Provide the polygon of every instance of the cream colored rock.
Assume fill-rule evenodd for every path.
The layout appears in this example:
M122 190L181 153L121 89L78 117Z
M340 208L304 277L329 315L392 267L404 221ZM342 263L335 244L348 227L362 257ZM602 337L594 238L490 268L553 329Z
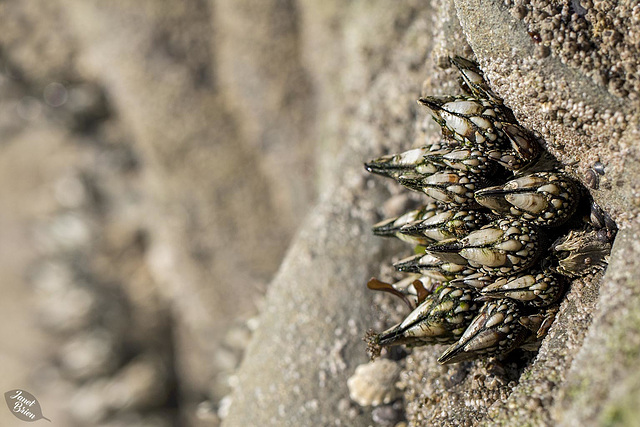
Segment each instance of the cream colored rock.
M377 359L377 360L364 364L359 365L347 382L349 390L350 398L361 406L376 406L389 403L399 397L400 392L395 385L401 369L398 364L388 359Z

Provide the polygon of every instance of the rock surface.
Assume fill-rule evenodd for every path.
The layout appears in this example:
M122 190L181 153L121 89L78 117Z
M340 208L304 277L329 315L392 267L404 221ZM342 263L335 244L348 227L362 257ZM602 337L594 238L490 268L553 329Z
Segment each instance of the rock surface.
M405 413L411 424L466 425L548 425L631 424L638 419L640 345L637 284L640 207L637 37L640 17L630 1L437 1L188 0L182 1L12 0L1 3L0 84L2 175L0 193L7 206L0 215L4 311L26 330L17 338L12 324L3 324L3 377L32 388L47 416L64 425L363 425L399 422L398 404L363 409L350 401L346 381L366 358L362 337L367 328L383 326L401 310L364 287L369 276L388 273L392 259L408 253L408 247L372 236L369 226L417 201L392 183L366 175L361 162L388 152L399 152L438 136L438 128L414 101L422 94L452 94L458 89L447 55L476 57L493 86L524 126L538 132L567 170L590 187L595 200L609 212L621 227L606 275L574 282L538 355L519 355L502 366L482 361L442 367L434 363L441 347L416 349L402 361ZM55 275L40 283L34 274L51 263L83 274L66 281ZM65 377L55 358L71 350L78 368ZM114 342L113 356L92 365L89 351ZM65 395L82 404L70 411ZM118 386L136 391L125 400ZM32 324L35 317L49 338Z
M416 349L407 360L403 378L407 416L412 424L434 423L440 425L535 425L628 422L637 416L632 403L638 389L633 385L637 350L634 316L633 258L617 259L618 254L632 252L637 225L637 207L630 207L630 194L636 194L637 179L629 172L637 161L633 139L637 132L634 97L612 93L554 55L542 55L524 24L515 18L513 13L500 2L456 1L442 4L437 15L439 19L431 61L437 67L445 55L464 52L463 33L492 84L525 126L538 132L548 143L548 148L576 176L586 182L589 169L598 161L606 165L606 172L593 196L601 206L605 206L622 228L612 254L612 266L600 285L601 275L574 282L561 307L558 317L536 358L524 364L520 362L498 368L483 361L448 367L439 367L434 360L441 349ZM426 79L423 92L442 93L433 80L450 81L448 75L441 72ZM609 381L623 382L612 390ZM621 346L630 350L620 356ZM314 395L313 384L308 393ZM457 16L463 28L458 27Z

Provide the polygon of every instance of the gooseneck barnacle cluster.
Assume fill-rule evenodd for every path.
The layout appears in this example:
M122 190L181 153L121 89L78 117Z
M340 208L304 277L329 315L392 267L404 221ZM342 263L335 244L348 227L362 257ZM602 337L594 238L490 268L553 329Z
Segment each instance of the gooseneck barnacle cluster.
M375 159L365 164L367 171L391 178L409 189L424 193L427 198L425 205L398 217L384 220L372 228L376 235L398 238L416 246L416 254L393 265L397 270L411 274L413 289L403 288L372 279L367 286L399 295L412 310L400 323L381 333L368 332L369 353L375 358L383 347L403 344L413 346L443 343L451 345L438 360L445 365L482 356L499 356L518 348L535 349L552 323L570 277L580 276L605 267L615 226L598 207L590 203L587 190L561 170L560 165L544 152L534 136L518 124L513 114L490 88L476 64L457 56L450 61L460 72L466 96L426 97L419 100L430 112L442 130L442 138L438 143Z

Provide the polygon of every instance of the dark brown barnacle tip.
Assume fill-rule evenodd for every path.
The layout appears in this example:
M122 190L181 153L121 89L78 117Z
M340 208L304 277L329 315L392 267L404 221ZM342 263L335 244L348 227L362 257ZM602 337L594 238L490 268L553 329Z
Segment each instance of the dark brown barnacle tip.
M441 109L441 106L446 102L438 98L434 97L427 96L429 97L420 98L417 102L433 111L437 111Z
M375 160L370 160L372 161L366 162L364 163L364 167L367 172L372 173L383 175L386 175L386 173L383 173L383 168L381 168L379 163Z
M375 360L376 358L380 356L383 347L379 343L380 335L372 329L367 330L363 339L367 344L366 351L371 361Z

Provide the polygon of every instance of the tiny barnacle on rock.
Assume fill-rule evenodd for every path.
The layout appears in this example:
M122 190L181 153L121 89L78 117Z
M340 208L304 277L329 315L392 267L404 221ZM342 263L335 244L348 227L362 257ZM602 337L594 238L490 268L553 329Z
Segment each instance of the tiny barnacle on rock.
M585 182L591 189L598 190L600 181L600 176L604 176L605 172L605 167L600 161L596 161L591 168L587 169L585 176Z
M600 178L596 172L591 168L589 168L586 172L584 178L585 184L590 188L596 191L599 187L599 182Z
M596 161L593 166L592 169L597 173L600 175L604 175L605 171L605 166L600 161Z

